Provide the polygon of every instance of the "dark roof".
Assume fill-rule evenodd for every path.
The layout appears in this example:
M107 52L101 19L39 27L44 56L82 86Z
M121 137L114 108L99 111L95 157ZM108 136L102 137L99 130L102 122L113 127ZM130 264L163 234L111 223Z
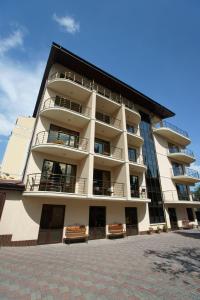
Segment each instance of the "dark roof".
M14 190L23 191L25 188L25 184L24 186L23 182L14 180L6 180L0 179L0 189L7 190Z
M106 87L114 92L119 93L123 96L134 102L134 103L146 108L155 114L162 118L166 118L171 117L175 115L172 111L161 105L152 99L143 94L132 87L106 72L92 64L69 51L57 44L53 42L51 49L45 70L42 82L40 88L36 104L33 115L35 117L37 113L38 108L45 84L47 78L52 64L58 63L88 78L93 80Z

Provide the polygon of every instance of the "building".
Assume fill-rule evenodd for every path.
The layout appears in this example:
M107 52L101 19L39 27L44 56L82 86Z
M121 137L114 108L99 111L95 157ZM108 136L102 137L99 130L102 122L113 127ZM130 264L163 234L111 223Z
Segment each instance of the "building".
M19 183L14 182L13 187L5 186L5 182L0 183L2 203L1 208L0 239L2 245L23 245L27 244L31 245L47 243L61 242L64 234L64 227L68 225L81 224L86 225L90 239L105 238L109 223L122 223L128 235L147 233L150 226L155 229L165 224L172 229L183 226L183 219L198 224L195 211L200 206L200 202L193 199L190 192L190 186L200 181L199 173L187 167L195 160L193 153L185 147L191 142L187 133L168 123L164 119L175 116L173 112L109 74L54 43L52 46L33 115L35 119L34 128L27 159L24 165L23 182Z

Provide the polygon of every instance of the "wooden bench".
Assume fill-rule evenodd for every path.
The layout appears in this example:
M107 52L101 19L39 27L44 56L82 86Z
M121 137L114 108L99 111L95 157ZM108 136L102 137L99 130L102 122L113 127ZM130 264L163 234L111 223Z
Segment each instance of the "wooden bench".
M190 221L185 219L183 220L182 221L182 228L185 229L193 229L194 227L194 225L189 222Z
M69 226L65 227L65 236L64 241L68 243L70 243L71 240L84 240L88 242L88 238L89 236L86 232L86 226L84 225L72 225L74 226Z
M108 232L107 236L108 238L111 237L122 236L123 238L126 234L126 231L124 229L122 224L109 224L108 227Z

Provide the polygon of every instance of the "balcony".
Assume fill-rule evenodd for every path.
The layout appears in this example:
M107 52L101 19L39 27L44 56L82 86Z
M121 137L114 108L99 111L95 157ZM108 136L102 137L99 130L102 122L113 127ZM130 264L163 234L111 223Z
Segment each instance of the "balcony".
M94 196L109 197L119 197L121 198L125 196L124 193L124 183L113 182L109 181L95 180L93 182L93 194Z
M146 171L147 170L147 166L145 164L144 166L143 157L140 155L134 158L131 158L129 155L129 167L130 171L132 171L138 173L142 173Z
M108 138L113 138L115 137L122 132L121 127L120 129L121 124L121 120L118 119L100 112L96 112L96 120L95 129L96 133L104 136Z
M151 201L149 198L148 200L147 193L145 185L144 187L140 186L142 187L137 188L133 185L130 185L131 189L130 191L131 195L131 200L133 200L133 199L137 202L142 202L140 201L147 202L151 202Z
M32 173L34 174L29 174L27 177L27 181L25 189L25 193L30 193L34 195L34 193L38 195L39 192L41 195L54 196L58 193L62 194L62 196L66 197L67 195L65 194L83 195L87 194L86 187L87 178L82 178L66 175L61 174L41 173Z
M140 120L140 116L138 112L136 112L133 102L124 97L120 94L113 91L101 85L96 82L81 75L67 68L65 72L56 72L50 75L48 82L48 87L61 94L65 94L71 90L71 92L81 98L87 99L90 95L92 90L94 90L100 98L109 100L119 105L124 104L127 108L127 110L132 111L136 118Z
M125 104L125 108L126 122L128 123L132 123L132 122L136 124L139 124L141 120L141 117L139 113L136 109L133 103L126 99Z
M53 98L48 98L44 103L42 108L40 112L40 115L59 122L62 121L62 123L69 124L73 126L77 126L77 125L82 128L83 127L87 125L90 119L90 115L91 111L89 107L75 102L65 98L59 97L51 97Z
M187 132L181 129L180 129L174 125L170 124L169 122L163 121L155 125L154 129L154 133L156 133L160 135L166 139L179 145L184 146L188 145L191 141L189 137Z
M106 151L100 148L95 146L95 163L99 164L100 165L111 167L114 167L119 165L123 163L123 158L122 153L123 155L123 151L122 149L117 147L111 146Z
M189 205L195 206L200 204L200 202L198 203L193 200L192 202L190 199L190 194L185 192L181 193L179 192L178 194L176 190L169 190L167 191L163 191L163 199L166 205L167 204L173 204L180 205L191 206ZM200 201L200 198L199 200L196 201Z
M170 149L169 149L168 153L168 157L171 159L175 160L182 163L189 164L195 161L194 153L191 150L187 149L178 149L172 148Z
M138 126L132 127L134 126L130 126L128 127L127 125L127 136L128 144L132 145L136 147L141 147L144 142L144 139L139 135L139 131Z
M88 139L84 138L82 138L78 137L80 136L67 134L63 132L49 132L51 133L44 131L37 133L35 144L32 148L32 151L36 151L42 153L54 155L62 157L65 157L73 159L80 160L85 157L88 153L87 154Z
M198 171L188 168L183 169L182 167L174 167L172 170L172 179L176 182L178 183L193 184L200 182L200 176L198 172Z

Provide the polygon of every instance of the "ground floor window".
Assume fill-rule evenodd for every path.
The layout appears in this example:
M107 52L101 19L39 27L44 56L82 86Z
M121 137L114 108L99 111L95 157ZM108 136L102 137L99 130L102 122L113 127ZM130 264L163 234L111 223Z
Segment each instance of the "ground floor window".
M191 222L195 221L194 220L194 216L192 208L187 208L186 211L187 209L188 220Z

